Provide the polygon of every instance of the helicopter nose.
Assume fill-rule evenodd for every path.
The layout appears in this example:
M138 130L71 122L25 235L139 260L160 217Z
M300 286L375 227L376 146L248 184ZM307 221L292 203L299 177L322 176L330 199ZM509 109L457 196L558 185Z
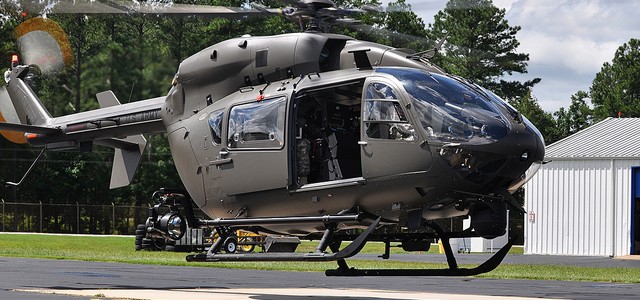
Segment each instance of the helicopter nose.
M450 143L442 145L438 150L438 155L449 167L455 173L464 180L482 187L501 188L507 188L512 185L514 181L519 181L534 162L538 162L544 160L544 139L537 129L527 120L523 118L522 122L513 122L501 137L489 143L478 144L471 141L459 143Z
M521 123L513 126L509 135L502 141L497 146L506 148L504 154L512 157L502 172L502 176L515 179L520 178L533 163L544 161L545 147L544 139L536 127L532 124L523 116Z

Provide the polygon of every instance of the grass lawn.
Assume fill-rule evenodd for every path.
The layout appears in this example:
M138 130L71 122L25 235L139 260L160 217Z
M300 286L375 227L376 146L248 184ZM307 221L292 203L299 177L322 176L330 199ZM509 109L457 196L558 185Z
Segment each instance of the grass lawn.
M236 262L214 263L189 263L185 261L185 253L140 251L134 251L134 238L127 236L81 236L59 235L23 234L0 234L0 256L15 257L79 260L84 261L115 262L141 264L187 266L200 266L224 268L300 271L320 272L338 267L335 262ZM489 278L532 279L640 283L640 268L596 268L549 265L509 265L503 264L493 271L478 277ZM348 265L359 268L446 268L446 264L408 262L401 262L390 260L350 260ZM384 247L382 243L368 243L361 253L382 254ZM315 250L315 243L303 242L297 252L309 252ZM390 252L400 255L405 252L394 246ZM432 247L431 253L437 253L437 247ZM515 248L516 253L521 252L520 248ZM473 267L464 265L460 267Z

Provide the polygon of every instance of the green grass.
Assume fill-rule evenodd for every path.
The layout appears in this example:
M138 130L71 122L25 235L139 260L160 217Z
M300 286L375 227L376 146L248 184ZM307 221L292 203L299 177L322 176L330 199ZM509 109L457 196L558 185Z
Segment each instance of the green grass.
M189 263L185 261L185 253L140 251L134 251L134 237L106 236L81 236L26 234L0 234L0 256L11 257L40 258L50 259L129 263L140 264L185 266L200 266L224 268L324 272L324 270L337 268L335 262L318 263L300 262L263 262ZM503 264L493 271L478 277L493 278L528 279L614 282L629 283L640 283L640 268L596 268L549 265L509 265ZM446 268L446 264L430 263L402 262L390 260L350 260L348 265L361 268ZM380 254L385 250L383 243L368 243L361 253ZM315 243L303 242L298 249L299 252L309 252L315 250ZM404 251L397 247L391 247L392 254L403 255ZM429 253L438 253L438 247L432 247ZM521 248L515 248L515 253L522 252ZM473 267L464 265L460 267Z

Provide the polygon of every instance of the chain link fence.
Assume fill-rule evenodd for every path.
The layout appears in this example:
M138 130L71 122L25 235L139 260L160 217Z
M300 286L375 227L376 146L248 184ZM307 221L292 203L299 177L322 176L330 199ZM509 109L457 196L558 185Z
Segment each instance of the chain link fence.
M0 228L2 232L31 232L54 233L99 234L131 235L135 233L136 224L145 223L148 212L148 206L99 205L75 204L56 204L34 203L7 202L1 200L2 209L0 219L1 224Z
M99 234L134 235L136 225L146 222L149 206L98 205L78 204L54 204L6 202L0 199L2 207L0 218L2 232L31 232L54 233ZM510 215L509 225L510 229L510 234L515 236L517 245L523 244L524 220L521 214L514 213ZM439 220L439 224L447 231L457 231L462 230L462 218L453 218L448 220ZM201 210L194 208L194 213L199 217L204 217ZM390 228L391 232L400 228Z

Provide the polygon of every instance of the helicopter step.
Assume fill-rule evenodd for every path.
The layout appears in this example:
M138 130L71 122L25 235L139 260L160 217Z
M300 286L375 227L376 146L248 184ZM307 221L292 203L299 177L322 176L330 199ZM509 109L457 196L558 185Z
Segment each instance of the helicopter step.
M205 262L236 261L307 261L311 262L328 261L340 261L353 256L360 252L366 243L367 239L380 222L381 218L378 218L370 224L368 228L363 232L350 244L341 250L333 253L328 253L324 252L332 240L333 234L335 230L335 223L328 223L327 228L315 252L311 253L270 253L248 254L225 254L217 253L225 232L221 232L221 238L210 248L208 252L194 255L190 255L186 257L187 261L192 262L196 261ZM332 250L336 250L336 247L331 246Z

